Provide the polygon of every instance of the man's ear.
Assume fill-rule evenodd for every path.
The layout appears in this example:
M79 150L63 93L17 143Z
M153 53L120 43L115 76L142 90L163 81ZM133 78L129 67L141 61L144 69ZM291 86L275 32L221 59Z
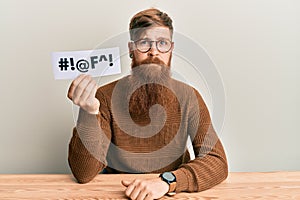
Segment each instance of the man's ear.
M128 45L129 55L132 54L133 54L134 49L133 42L128 42Z
M171 50L170 51L172 52L174 48L174 42L172 42Z

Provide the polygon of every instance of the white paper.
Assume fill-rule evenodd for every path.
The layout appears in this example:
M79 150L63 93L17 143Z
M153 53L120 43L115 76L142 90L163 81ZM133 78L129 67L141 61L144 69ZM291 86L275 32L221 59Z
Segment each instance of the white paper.
M55 79L72 79L76 78L79 74L87 74L93 77L110 75L117 74L121 73L120 55L119 51L119 47L113 47L115 48L100 49L81 51L59 52L52 52L52 61L53 71Z

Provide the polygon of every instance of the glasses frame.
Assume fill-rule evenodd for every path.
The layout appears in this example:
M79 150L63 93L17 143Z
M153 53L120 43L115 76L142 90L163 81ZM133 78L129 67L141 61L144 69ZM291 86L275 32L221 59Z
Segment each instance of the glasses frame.
M146 53L149 52L152 47L152 43L155 43L156 49L161 53L167 53L172 49L174 42L168 39L159 40L155 41L143 39L138 39L140 40L133 41L131 42L134 43L135 46L138 51L142 53ZM163 41L166 40L170 42L171 44L170 48L167 51L163 51L159 50L157 43L161 41ZM141 51L137 46L137 42L138 42L142 40L144 40L150 42L150 44L149 49L145 51Z

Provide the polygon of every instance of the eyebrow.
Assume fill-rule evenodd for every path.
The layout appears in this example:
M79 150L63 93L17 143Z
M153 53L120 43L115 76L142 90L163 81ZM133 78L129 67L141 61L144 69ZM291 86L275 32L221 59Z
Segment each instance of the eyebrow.
M162 37L157 38L157 42L159 40L170 40L171 42L171 39ZM138 40L143 40L141 39L145 40L148 40L153 41L149 38L141 38Z

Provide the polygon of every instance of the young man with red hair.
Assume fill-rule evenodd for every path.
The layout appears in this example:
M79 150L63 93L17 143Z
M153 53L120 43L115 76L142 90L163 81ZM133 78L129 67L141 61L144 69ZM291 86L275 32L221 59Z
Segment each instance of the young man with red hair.
M173 31L172 21L167 14L153 8L139 12L131 19L130 28L129 56L132 60L132 73L128 76L98 88L95 81L89 76L81 75L74 80L70 86L68 96L80 109L77 125L73 130L73 136L70 142L68 160L72 171L78 182L83 183L90 182L99 172L112 173L160 173L158 178L147 180L137 180L131 181L123 180L122 184L126 186L125 194L132 199L157 199L168 193L189 192L203 191L212 187L226 179L228 172L227 160L221 143L213 128L208 110L201 96L194 88L172 78L170 73L172 53L174 45L172 41ZM186 145L189 136L192 141L193 149L195 153L195 159L191 160Z

